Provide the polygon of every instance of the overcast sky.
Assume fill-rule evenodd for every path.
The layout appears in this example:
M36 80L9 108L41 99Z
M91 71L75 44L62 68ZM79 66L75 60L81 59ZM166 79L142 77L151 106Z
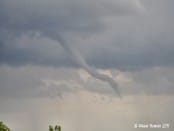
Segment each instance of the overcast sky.
M139 130L132 127L136 123L170 123L170 128L164 131L173 131L174 127L174 114L173 110L174 96L174 62L173 58L174 54L174 1L172 0L70 0L0 0L0 121L4 121L13 131L48 131L48 124L55 124L58 122L62 125L63 131L117 131L130 131ZM112 78L117 84L122 96L120 100L108 83L97 79L90 74L73 59L71 55L61 44L60 37L66 42L68 46L72 47L77 53L87 64L98 72Z

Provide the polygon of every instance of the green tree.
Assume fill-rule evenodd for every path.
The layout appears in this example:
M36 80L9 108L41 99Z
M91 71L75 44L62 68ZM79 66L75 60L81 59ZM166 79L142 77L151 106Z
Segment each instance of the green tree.
M55 127L55 131L61 131L61 126L60 125L56 125Z
M54 129L50 124L49 129L49 131L54 131Z
M10 129L2 122L0 122L0 131L10 131Z
M56 125L53 129L53 126L50 125L49 127L49 131L61 131L61 126L60 125Z

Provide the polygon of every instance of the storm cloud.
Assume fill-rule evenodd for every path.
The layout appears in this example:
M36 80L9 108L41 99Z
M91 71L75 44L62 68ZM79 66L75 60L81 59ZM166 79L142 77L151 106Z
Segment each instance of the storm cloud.
M58 34L63 35L75 48L79 49L81 53L86 59L89 64L101 68L133 69L156 66L173 66L173 62L172 58L173 54L173 39L172 35L174 30L172 8L172 1L170 0L165 2L161 1L155 2L134 0L114 1L110 0L106 2L102 0L92 1L82 1L78 0L66 1L61 0L57 1L53 0L49 1L42 1L38 0L34 1L20 0L2 0L0 4L0 20L1 18L0 27L0 64L19 65L32 64L36 65L57 66L63 66L76 67L77 65L70 60L58 44L54 41ZM90 50L86 50L87 47Z
M56 0L46 1L35 0L30 1L24 0L2 0L0 3L0 59L0 63L3 70L6 65L12 68L22 68L26 66L37 66L47 69L52 67L60 69L65 68L81 68L78 63L73 60L66 51L62 48L57 40L57 36L62 36L72 47L78 51L81 56L85 59L88 65L98 69L113 71L129 72L133 80L133 84L123 85L120 83L120 87L141 87L140 90L145 90L145 92L152 94L169 94L173 92L171 85L167 78L164 83L168 84L167 88L162 88L166 85L160 83L158 86L154 83L148 85L149 81L144 84L146 73L143 73L141 81L137 80L140 76L139 72L152 70L149 77L155 73L153 69L160 68L159 72L164 69L172 69L174 64L173 60L174 52L174 40L173 36L174 32L174 17L172 11L173 9L171 0L165 1L156 1L122 0L112 1L96 0L95 2L91 0L87 1L75 0L62 0L54 1ZM5 94L10 94L8 90L13 91L18 95L17 88L22 89L28 93L24 88L29 89L32 87L31 95L37 96L41 89L36 87L45 86L45 80L35 79L31 76L22 75L23 82L20 83L20 79L13 79L13 75L6 76L7 72L2 72L1 80L3 84L2 91ZM80 86L84 86L87 90L102 93L111 93L111 91L106 89L99 83L100 89L93 87L94 82L88 81L88 84L80 82ZM122 88L123 92L134 94L141 92L125 88ZM71 92L72 89L67 88L67 84L61 86L66 88L63 92ZM52 85L57 87L55 80L51 81ZM116 81L120 78L113 73ZM10 84L4 80L15 81ZM16 83L16 84L13 90L12 83ZM155 75L155 80L159 77ZM160 87L159 91L155 90ZM32 92L37 89L36 93ZM26 69L26 73L30 70ZM134 71L138 75L134 75ZM167 77L167 74L163 77ZM159 79L163 81L161 77ZM80 80L80 77L76 82Z
M79 48L77 42L86 43L90 38L99 40L100 44L99 45L97 40L87 44L89 48L94 48L94 50L88 54L82 54L90 64L102 68L106 68L115 67L113 68L125 67L125 65L135 66L140 64L140 66L145 63L137 62L143 57L150 53L145 54L140 52L134 53L131 49L123 48L120 51L110 50L110 48L115 49L119 48L121 42L123 46L129 42L136 51L137 44L131 44L135 42L131 33L129 37L124 34L121 37L116 35L111 41L109 41L110 37L116 33L122 33L124 29L111 30L113 34L106 34L111 27L109 25L113 26L121 24L117 19L121 19L122 27L130 25L126 30L131 30L135 33L135 29L130 29L131 26L137 26L133 23L130 20L141 22L139 20L142 16L147 18L151 16L146 16L146 5L142 2L138 0L110 1L106 2L102 0L92 1L82 1L78 0L68 1L56 1L52 0L51 2L35 0L37 1L27 1L17 0L13 1L9 0L1 2L0 16L1 20L0 25L1 30L0 33L0 47L1 52L0 57L0 63L2 64L17 65L34 64L56 66L69 66L73 67L77 66L66 56L66 53L61 51L61 47L53 40L60 34L70 41L75 48ZM132 41L123 41L128 38L131 37ZM101 42L104 34L104 38L109 40ZM112 55L117 56L111 59ZM84 48L80 48L83 53ZM136 58L135 56L139 56L141 58ZM141 28L138 25L136 28ZM114 21L116 23L109 23ZM147 63L151 62L150 59ZM102 53L100 49L100 48L102 48ZM124 60L120 60L121 57ZM119 61L115 62L112 61Z
M112 1L96 0L95 2L91 0L87 1L75 0L61 0L57 1L53 0L49 1L31 0L33 1L21 0L2 0L0 3L0 57L0 63L3 69L7 64L12 68L21 68L27 66L38 66L46 69L51 67L56 68L81 68L69 55L66 51L65 52L56 38L60 35L77 50L82 57L86 60L86 63L98 69L113 71L123 71L131 73L131 79L137 79L138 77L134 78L133 71L143 72L144 71L153 70L157 68L161 70L167 68L172 69L174 64L173 60L174 52L174 40L173 36L174 32L174 17L172 11L173 9L171 0L165 1L156 1L122 0ZM128 86L140 86L142 90L145 89L145 91L154 94L171 94L173 91L169 82L166 90L160 86L154 86L154 83L147 88L147 83L142 83L147 80L142 77L142 80L139 85L139 81L135 80L133 85L125 85ZM9 81L18 81L16 85L19 89L24 87L23 83L18 83L19 79L11 79L11 77L6 77L7 72L3 72L2 80L4 84L2 88L3 92L8 92L12 85L6 83L3 79L9 79ZM43 86L45 83L41 79L34 80L27 77L28 81L24 80L27 89L33 87ZM89 81L87 85L80 83L80 86L85 86L87 90L101 92L99 93L107 92L112 93L104 88L99 89L91 89L92 85ZM122 89L126 92L133 93L126 88ZM116 81L118 79L115 73L114 76ZM64 91L71 92L71 88ZM160 91L154 91L159 87ZM32 80L34 85L30 84ZM56 86L54 81L52 85ZM164 76L167 77L168 73Z

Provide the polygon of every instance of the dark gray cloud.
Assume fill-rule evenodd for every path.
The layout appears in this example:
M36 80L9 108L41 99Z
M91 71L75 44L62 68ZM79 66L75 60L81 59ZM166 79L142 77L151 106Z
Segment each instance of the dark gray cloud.
M16 1L8 0L2 0L1 3L1 12L0 16L2 19L1 23L1 27L11 31L19 32L24 31L36 31L38 30L42 32L47 31L62 32L67 31L83 31L88 32L88 30L92 31L96 29L100 24L100 19L103 15L120 14L125 14L132 12L137 12L140 7L137 2L130 2L126 0L123 2L119 0L115 2L111 0L107 2L101 0L97 0L95 3L91 0L87 1L75 0L70 1L68 0L59 0L57 1L53 0L49 1L43 0L30 1L26 0L25 1L21 0L14 0ZM112 7L116 9L109 8Z
M102 0L97 0L97 3L91 0L83 2L79 0L67 1L60 0L42 1L38 0L34 1L13 0L2 0L0 4L0 18L2 19L0 23L0 65L7 64L17 67L27 65L51 66L58 67L76 67L78 66L68 55L58 43L55 38L60 34L65 38L67 43L72 44L86 60L89 65L101 68L111 68L123 70L142 69L156 67L173 67L174 46L173 44L174 40L173 37L174 31L172 7L171 8L172 1L142 1L134 0L130 1L126 0L122 1L114 1L110 0L106 2ZM2 85L2 95L11 92L22 89L26 85L25 95L32 90L30 96L35 89L30 88L35 88L39 91L33 94L37 95L40 90L36 86L45 86L43 82L37 78L33 80L33 76L19 76L19 78L13 77L16 75L8 76L8 72L3 72L1 77ZM166 89L163 88L167 83L160 87L161 78L159 78L159 85L150 84L146 90L147 84L142 82L147 80L143 77L141 81L138 80L131 86L142 87L147 93L158 94L165 93L166 94L173 93L170 83ZM99 92L103 93L108 92L112 92L104 87L98 90L98 87L94 88L93 82L85 85L89 91ZM60 90L67 89L62 92L71 92L72 90L65 84L59 84ZM160 89L159 92L155 91L158 86ZM125 88L126 92L133 93ZM56 87L54 81L52 87ZM6 79L13 82L8 83ZM21 78L23 82L19 82ZM12 88L13 84L16 88ZM44 93L49 90L46 89Z
M62 48L54 41L53 41L58 34L64 35L66 40L67 38L74 46L78 46L73 40L80 38L81 34L85 34L88 36L94 36L100 32L104 32L103 28L107 29L108 23L105 21L111 17L116 18L121 17L139 16L139 14L145 10L143 5L137 0L127 1L129 0L121 1L113 1L111 0L107 2L100 0L95 2L91 1L81 1L77 0L69 1L55 1L53 0L48 2L39 0L35 1L28 1L16 0L14 1L8 0L6 1L1 1L1 12L0 16L1 20L0 27L1 28L0 47L1 54L0 55L0 63L3 64L17 65L34 64L57 66L76 66L66 55L66 53L62 52ZM125 54L125 56L119 53L119 54L105 50L103 51L107 51L106 56L100 55L95 53L96 51L89 53L92 55L86 60L90 63L96 66L105 67L109 67L112 60L108 61L111 55L117 55L118 58L123 57L123 61L127 61L129 54ZM116 59L122 66L127 64L131 64L129 61L126 63L123 62L118 59ZM89 45L92 49L96 44L94 43ZM113 62L112 67L118 67L118 65ZM108 48L113 48L112 44L108 44ZM113 38L111 42L116 42ZM129 49L128 52L133 53ZM73 36L72 33L76 33ZM107 38L107 34L105 37ZM98 48L100 49L100 45Z
M20 37L20 39L14 37L5 41L2 41L5 43L1 43L0 54L1 64L6 63L10 65L19 66L21 65L34 64L53 66L64 66L73 65L71 59L68 58L66 54L67 53L64 53L59 45L53 41L48 39L41 39L37 37L27 36L28 35L24 35Z

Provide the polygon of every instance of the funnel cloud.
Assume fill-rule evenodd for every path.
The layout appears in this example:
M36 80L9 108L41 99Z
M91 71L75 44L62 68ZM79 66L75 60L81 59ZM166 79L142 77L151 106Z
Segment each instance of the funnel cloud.
M115 80L108 76L104 74L99 73L96 69L88 65L84 58L82 57L78 51L69 44L66 43L64 39L61 38L63 37L58 37L57 41L59 42L59 43L69 55L74 62L79 66L89 73L89 74L95 78L105 82L108 83L121 99L121 95L119 90L118 89L118 85L115 81Z

